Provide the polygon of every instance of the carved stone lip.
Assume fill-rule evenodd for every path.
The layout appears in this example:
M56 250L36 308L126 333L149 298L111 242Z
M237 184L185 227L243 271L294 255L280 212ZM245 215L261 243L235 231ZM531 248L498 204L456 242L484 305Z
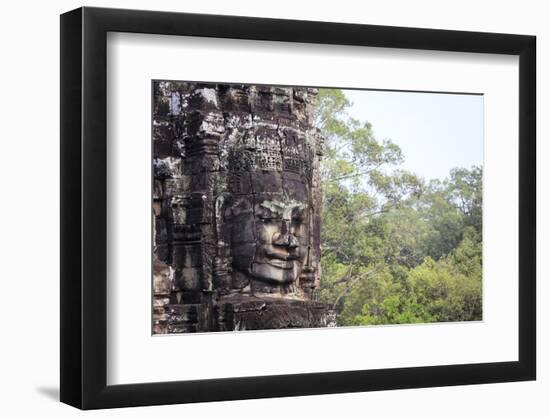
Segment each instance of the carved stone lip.
M285 261L291 261L299 259L299 253L296 251L289 252L289 251L285 249L269 246L265 248L265 253L267 257L271 259L275 259Z
M282 269L293 269L294 265L294 263L296 259L290 259L286 260L275 258L270 258L267 263L272 266L275 267Z
M294 261L284 261L281 259L270 259L268 263L268 264L277 268L286 269L290 269L294 268Z

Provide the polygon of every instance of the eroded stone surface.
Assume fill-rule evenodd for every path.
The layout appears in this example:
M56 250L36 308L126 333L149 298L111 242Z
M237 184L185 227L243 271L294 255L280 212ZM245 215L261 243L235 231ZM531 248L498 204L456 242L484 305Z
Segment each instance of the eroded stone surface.
M312 110L317 93L316 89L170 82L156 82L154 86L153 144L154 185L153 190L154 240L154 332L159 333L330 326L335 321L327 306L318 302L320 242L320 209L319 162L323 152L323 140L318 130L312 126Z

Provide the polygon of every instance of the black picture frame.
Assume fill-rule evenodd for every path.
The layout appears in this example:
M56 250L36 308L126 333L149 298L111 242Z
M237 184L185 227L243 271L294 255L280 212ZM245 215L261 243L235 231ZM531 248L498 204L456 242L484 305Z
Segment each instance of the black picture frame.
M536 38L532 36L273 19L83 7L61 15L61 358L61 401L81 409L89 409L322 394L532 380L536 377L536 99ZM519 58L519 361L504 362L282 375L118 385L107 386L107 320L106 303L107 185L106 98L107 94L106 39L108 32L122 32L278 41L515 55Z

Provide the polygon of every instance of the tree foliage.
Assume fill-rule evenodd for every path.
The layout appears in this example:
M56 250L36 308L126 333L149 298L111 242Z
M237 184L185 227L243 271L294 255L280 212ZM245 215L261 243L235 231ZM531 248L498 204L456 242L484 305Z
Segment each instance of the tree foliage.
M318 96L316 123L323 133L326 147L321 169L323 192L322 222L321 299L335 308L339 325L391 324L448 321L480 320L482 316L482 169L478 167L452 169L447 178L428 181L399 168L405 158L399 146L389 140L379 140L374 136L372 124L349 117L346 110L352 105L341 90L321 89Z

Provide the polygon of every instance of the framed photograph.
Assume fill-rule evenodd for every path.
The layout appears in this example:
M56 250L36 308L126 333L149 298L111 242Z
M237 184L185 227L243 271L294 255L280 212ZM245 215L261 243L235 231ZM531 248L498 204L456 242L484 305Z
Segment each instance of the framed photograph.
M536 375L536 343L535 40L534 36L84 7L61 15L61 401L82 409L103 408L534 380Z

